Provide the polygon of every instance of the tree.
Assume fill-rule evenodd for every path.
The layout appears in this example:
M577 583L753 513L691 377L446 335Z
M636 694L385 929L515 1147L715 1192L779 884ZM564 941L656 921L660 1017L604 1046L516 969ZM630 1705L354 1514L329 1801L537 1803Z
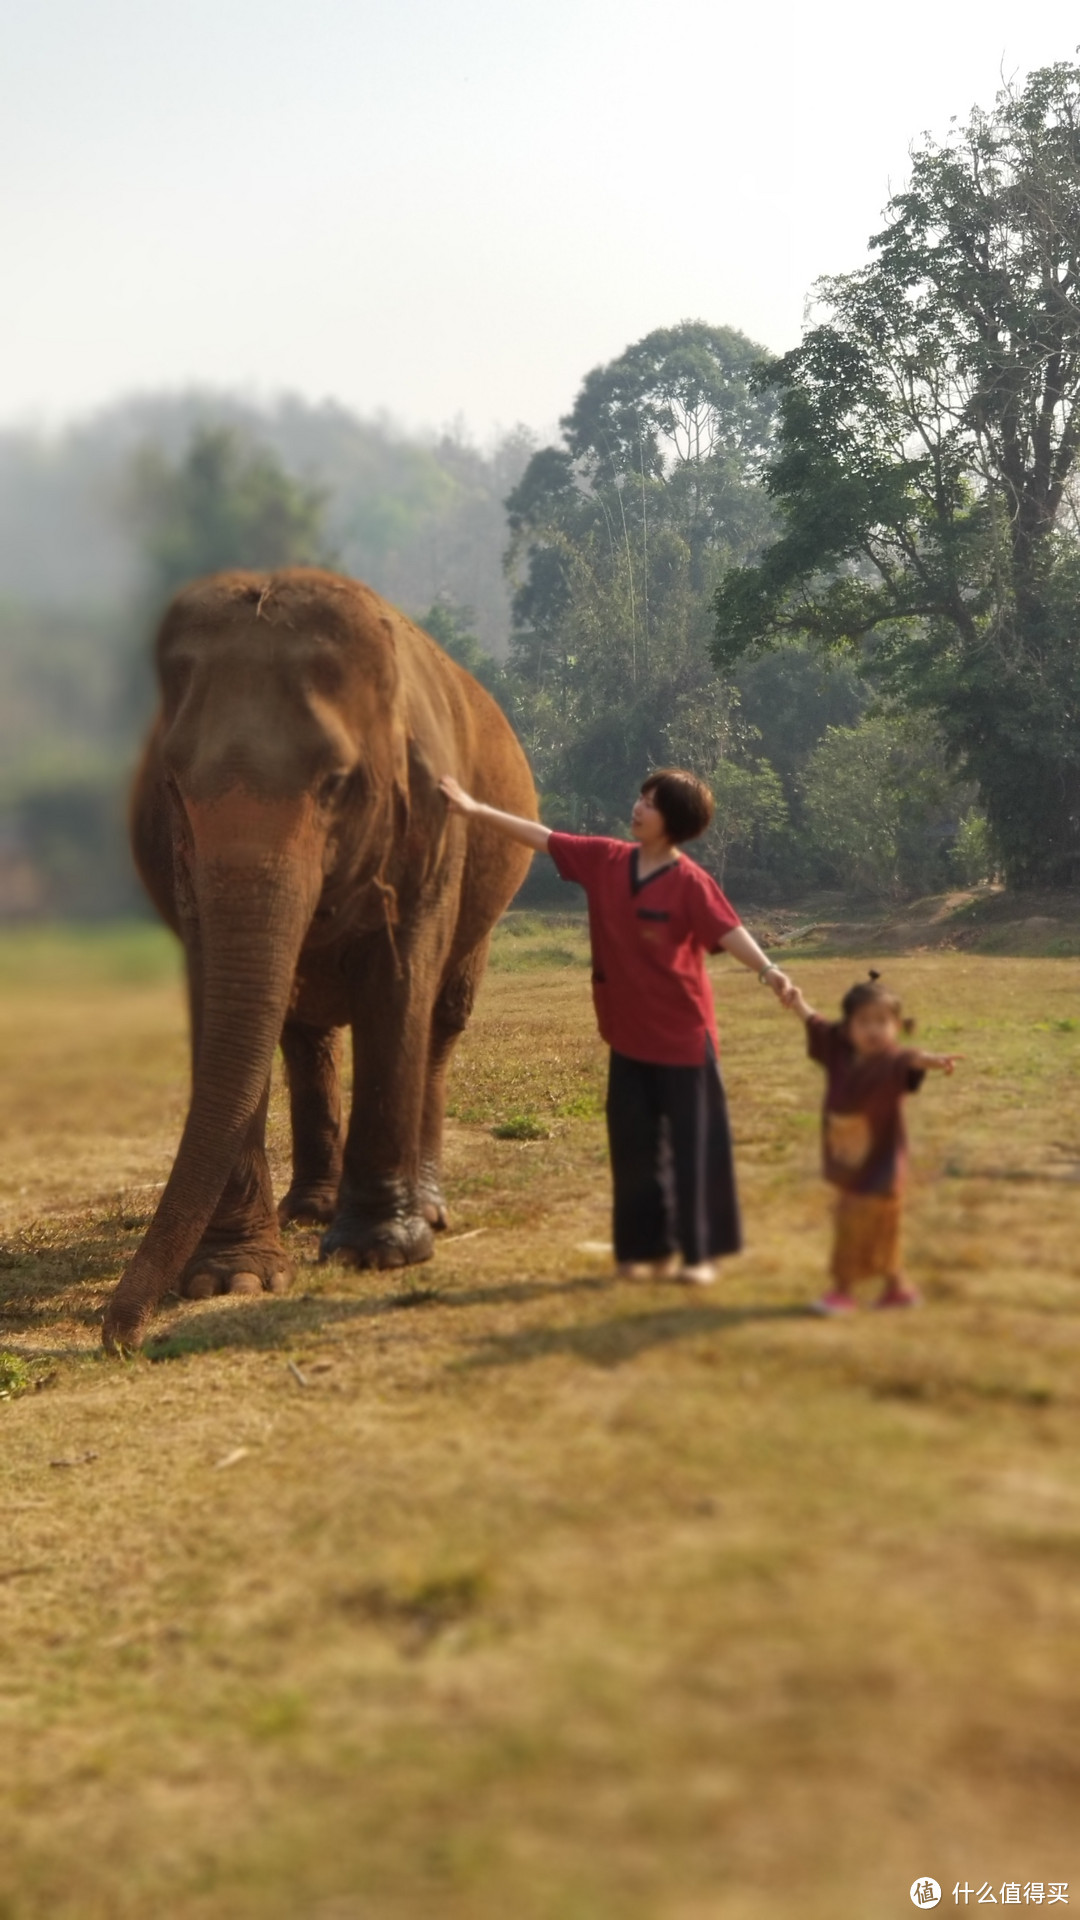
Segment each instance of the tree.
M795 350L759 371L758 387L780 403L779 445L765 478L782 531L756 564L729 569L716 595L714 658L721 667L796 634L827 648L858 648L892 694L934 714L950 756L977 780L994 840L1014 883L1080 879L1080 651L1076 641L1080 548L1068 519L1069 489L1080 443L1080 67L1060 64L1033 73L1022 88L1003 88L992 111L977 111L940 146L927 138L913 155L910 185L891 200L867 266L819 285L824 313Z
M712 773L711 783L717 808L712 823L695 852L722 883L733 856L738 856L738 866L743 876L756 878L769 867L774 840L783 835L790 821L780 778L768 762L749 764L730 759L723 760Z
M782 647L739 662L733 676L739 696L739 714L752 735L755 753L765 756L780 776L789 804L797 803L800 773L806 760L828 727L854 725L872 694L851 656L823 653L799 642L789 642Z
M645 766L667 756L667 723L690 697L731 715L731 694L718 695L709 664L710 595L725 565L756 552L768 530L768 504L760 486L774 411L773 397L751 393L747 377L761 351L739 333L690 322L655 332L588 376L562 426L562 445L537 450L507 502L512 536L506 562L515 584L511 657L516 690L514 714L546 790L560 797L564 814L573 824L601 828L623 818L629 791Z
M768 520L759 486L770 441L774 409L769 396L752 390L749 377L761 350L736 330L686 322L674 328L657 330L587 377L571 411L561 423L568 451L593 489L613 483L624 495L641 483L642 567L647 565L648 502L652 482L654 523L677 527L688 548L690 588L698 594L707 586L710 554L754 547L766 534ZM619 524L628 536L631 527L620 507ZM643 594L642 622L647 634L647 605ZM637 519L637 501L631 501L630 520Z
M439 644L445 652L476 679L500 702L503 695L503 674L500 665L484 647L473 630L474 617L472 608L460 606L447 596L439 596L425 613L417 617L417 624Z
M896 898L939 890L957 878L969 878L966 863L973 855L973 824L969 821L962 860L956 859L956 843L962 837L964 806L970 807L970 795L959 792L947 765L941 742L919 717L882 711L863 718L856 727L830 727L810 757L802 778L804 815L814 848L838 886L877 897Z
M146 449L136 462L133 490L143 531L143 552L154 598L160 603L189 578L228 567L273 568L290 565L324 563L329 559L322 532L323 496L289 476L269 451L247 443L231 428L208 427L196 430L181 461L173 466L154 449Z

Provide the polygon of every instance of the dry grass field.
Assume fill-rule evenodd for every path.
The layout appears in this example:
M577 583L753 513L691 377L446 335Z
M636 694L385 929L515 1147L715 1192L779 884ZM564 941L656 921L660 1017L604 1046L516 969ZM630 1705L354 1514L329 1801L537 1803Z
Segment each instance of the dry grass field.
M1 1920L850 1920L907 1915L916 1875L953 1883L1068 1882L1080 1907L1080 962L926 953L889 962L927 1042L966 1053L954 1080L932 1079L914 1102L909 1267L927 1297L923 1312L822 1324L804 1311L821 1286L827 1207L816 1173L817 1072L802 1059L799 1024L731 964L714 969L749 1241L709 1295L612 1280L608 1270L601 1050L593 1034L580 928L519 919L507 925L455 1074L448 1159L454 1225L429 1266L387 1278L314 1265L314 1235L294 1235L299 1278L289 1299L168 1306L140 1359L110 1363L97 1346L100 1308L165 1178L185 1105L184 1015L173 959L161 934L7 936L0 943L0 1911ZM793 966L811 998L829 1009L862 963L816 956ZM272 1126L279 1176L287 1148L279 1103Z

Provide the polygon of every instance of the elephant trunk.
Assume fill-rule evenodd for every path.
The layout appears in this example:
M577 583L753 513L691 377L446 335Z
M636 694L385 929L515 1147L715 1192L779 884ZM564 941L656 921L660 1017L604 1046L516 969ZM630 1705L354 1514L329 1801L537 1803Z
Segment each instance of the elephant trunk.
M108 1305L103 1328L104 1345L114 1352L138 1346L154 1309L190 1260L211 1221L261 1101L291 997L300 948L312 918L322 880L321 851L310 814L304 807L257 806L246 798L186 809L192 828L191 873L198 931L194 975L192 1100L174 1165L151 1225Z

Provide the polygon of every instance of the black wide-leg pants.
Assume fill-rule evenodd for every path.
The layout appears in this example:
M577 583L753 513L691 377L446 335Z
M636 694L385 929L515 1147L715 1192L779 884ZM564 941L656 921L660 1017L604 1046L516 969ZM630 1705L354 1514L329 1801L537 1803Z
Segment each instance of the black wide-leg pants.
M607 1119L614 1192L614 1249L617 1262L660 1260L678 1249L689 1266L738 1251L742 1244L727 1105L715 1051L709 1041L705 1062L701 1066L663 1065L638 1061L613 1051L610 1058L607 1104Z

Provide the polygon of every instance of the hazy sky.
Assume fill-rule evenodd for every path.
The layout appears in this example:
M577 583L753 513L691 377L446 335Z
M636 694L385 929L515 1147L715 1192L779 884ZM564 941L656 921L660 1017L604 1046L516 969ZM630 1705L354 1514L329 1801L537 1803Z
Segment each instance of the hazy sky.
M200 383L266 396L286 389L437 427L460 414L479 436L520 419L544 429L567 407L584 372L651 328L691 316L736 326L775 349L797 339L805 296L816 274L858 264L890 188L903 180L911 137L993 98L1000 75L1074 56L1080 21L1074 0L910 0L901 5L684 0L242 0L5 0L0 48L0 257L3 267L0 421L56 422L126 391Z

